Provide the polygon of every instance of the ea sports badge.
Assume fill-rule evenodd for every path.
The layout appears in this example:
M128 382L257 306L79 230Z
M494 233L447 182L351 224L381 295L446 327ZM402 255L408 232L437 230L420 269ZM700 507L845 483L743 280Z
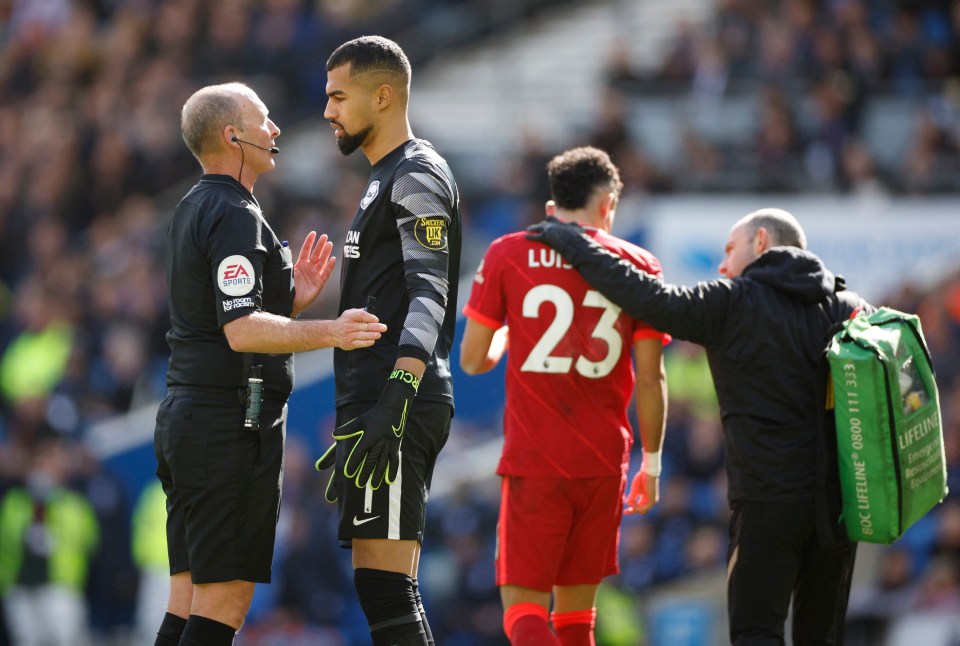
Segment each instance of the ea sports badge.
M414 233L416 238L420 245L427 249L437 251L445 249L447 245L447 231L445 218L441 216L423 216L418 219L414 227Z
M231 296L240 296L250 293L254 287L255 274L252 264L244 255L232 255L222 260L218 267L217 274L218 288L225 294Z

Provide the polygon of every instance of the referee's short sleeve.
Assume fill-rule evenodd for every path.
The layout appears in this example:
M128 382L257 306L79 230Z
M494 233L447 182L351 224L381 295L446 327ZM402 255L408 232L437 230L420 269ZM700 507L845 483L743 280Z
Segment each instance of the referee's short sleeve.
M208 254L214 287L218 323L220 327L231 321L262 309L263 273L266 256L262 240L261 217L251 208L236 208L226 213L210 236Z

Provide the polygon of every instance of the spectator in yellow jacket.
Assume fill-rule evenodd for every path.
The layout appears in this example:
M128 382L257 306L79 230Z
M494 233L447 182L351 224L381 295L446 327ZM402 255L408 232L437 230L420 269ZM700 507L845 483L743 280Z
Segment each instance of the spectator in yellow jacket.
M0 591L5 597L5 612L13 643L23 646L46 644L58 646L82 646L89 643L89 628L84 590L90 561L99 539L99 526L92 506L84 497L65 486L69 468L67 449L60 439L46 439L37 444L24 486L11 488L0 502Z

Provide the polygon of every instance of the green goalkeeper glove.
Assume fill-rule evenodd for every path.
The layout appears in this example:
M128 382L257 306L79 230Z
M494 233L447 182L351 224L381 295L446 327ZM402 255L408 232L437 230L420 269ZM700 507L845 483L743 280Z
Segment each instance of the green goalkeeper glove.
M335 430L333 436L336 442L345 442L346 457L343 467L343 476L353 480L359 489L369 485L376 490L386 481L389 485L395 481L400 465L399 451L405 428L406 419L419 385L419 378L406 370L394 369L389 377L378 402L369 410ZM317 463L317 469L330 467L335 461L329 449Z
M325 490L324 498L331 503L335 503L339 497L340 492L339 487L338 468L331 469L331 472ZM322 471L332 466L336 463L337 451L337 442L335 441L316 462L314 467L318 471Z

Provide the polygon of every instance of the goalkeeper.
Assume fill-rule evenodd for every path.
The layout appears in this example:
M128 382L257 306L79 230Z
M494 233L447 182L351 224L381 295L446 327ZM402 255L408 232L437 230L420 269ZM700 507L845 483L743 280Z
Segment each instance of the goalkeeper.
M340 310L365 306L391 327L378 343L357 356L335 351L337 424L334 446L318 461L317 468L331 472L326 498L339 501L339 539L343 547L352 547L355 589L370 627L373 645L406 645L434 644L420 598L417 573L425 519L425 508L435 461L448 435L453 404L449 355L455 327L460 247L459 199L456 184L446 163L427 142L414 138L406 116L411 66L398 44L381 37L362 37L341 45L327 61L329 101L323 116L330 121L339 150L346 156L359 147L373 166L368 185L346 237L342 265Z

